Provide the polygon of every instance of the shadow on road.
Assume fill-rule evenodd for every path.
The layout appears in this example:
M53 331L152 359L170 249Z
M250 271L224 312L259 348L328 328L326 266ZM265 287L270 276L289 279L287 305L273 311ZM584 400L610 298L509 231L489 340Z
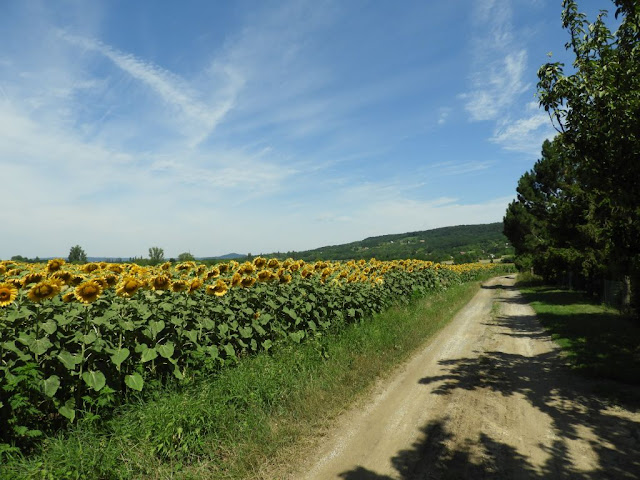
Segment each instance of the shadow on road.
M433 395L449 395L458 390L490 390L505 396L519 394L532 406L548 415L551 420L553 440L544 465L536 465L512 447L493 438L485 432L480 432L477 440L451 449L450 421L447 417L435 420L421 428L422 438L407 449L399 451L390 460L397 474L392 477L375 473L360 466L339 475L344 480L441 479L481 479L490 478L535 480L570 479L582 480L611 479L640 479L640 422L612 414L610 400L600 394L614 384L579 378L568 369L558 350L529 357L496 351L485 352L478 358L462 358L440 361L446 372L442 375L422 378L419 383L433 387ZM589 445L597 458L597 466L589 471L579 471L574 468L569 455L568 442L581 437L585 430L590 431L593 438ZM499 317L496 322L508 336L544 337L536 316ZM633 412L638 410L637 398L633 397L633 401L622 405ZM523 302L520 296L504 301Z

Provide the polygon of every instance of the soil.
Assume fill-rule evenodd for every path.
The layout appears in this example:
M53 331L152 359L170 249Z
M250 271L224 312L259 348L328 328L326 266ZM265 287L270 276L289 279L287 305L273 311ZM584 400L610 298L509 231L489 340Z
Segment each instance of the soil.
M558 348L540 326L533 311L514 286L514 276L490 280L454 320L392 376L377 385L371 395L340 416L332 429L320 439L320 446L291 478L366 480L413 479L640 479L640 411L638 404L611 396L610 392L626 392L632 399L640 398L636 389L608 382L582 378L571 371Z

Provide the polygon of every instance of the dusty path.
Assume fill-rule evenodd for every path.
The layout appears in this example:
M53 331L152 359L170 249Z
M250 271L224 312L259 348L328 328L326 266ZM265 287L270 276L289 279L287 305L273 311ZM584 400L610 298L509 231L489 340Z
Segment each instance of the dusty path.
M339 419L338 427L325 438L321 449L294 478L359 480L512 478L517 479L640 479L640 412L609 404L593 393L603 388L601 383L579 379L562 366L557 349L541 329L531 309L513 286L514 277L501 277L489 282L440 334L395 375L379 386L370 401L347 412Z

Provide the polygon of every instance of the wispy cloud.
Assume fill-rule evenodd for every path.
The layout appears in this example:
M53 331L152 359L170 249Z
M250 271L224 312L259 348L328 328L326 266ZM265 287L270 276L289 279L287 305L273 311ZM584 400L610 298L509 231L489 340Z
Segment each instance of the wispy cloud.
M527 106L528 115L513 121L503 121L499 122L490 140L507 150L526 153L535 156L539 154L543 141L554 137L556 133L551 126L548 115L539 109L537 103L533 102Z
M233 107L238 93L242 87L244 82L240 74L227 65L214 68L225 75L224 83L220 89L223 97L217 103L211 104L197 100L198 92L193 91L185 80L177 75L149 62L137 58L131 54L122 52L97 40L70 34L64 31L59 31L59 37L87 51L93 51L103 55L114 63L120 69L146 85L166 103L176 108L188 123L184 131L188 134L193 135L189 145L195 146L205 139L216 127Z

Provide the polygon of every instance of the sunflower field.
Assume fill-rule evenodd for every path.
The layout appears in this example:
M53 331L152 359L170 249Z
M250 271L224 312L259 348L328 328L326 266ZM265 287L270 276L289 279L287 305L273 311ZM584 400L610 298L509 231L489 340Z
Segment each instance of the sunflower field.
M74 266L59 258L40 265L0 260L0 449L30 448L40 437L79 420L101 418L126 399L169 382L188 382L235 363L242 356L268 350L280 342L299 342L365 319L397 302L408 302L412 296L478 278L487 271L504 272L504 266L487 264L441 265L417 260L338 262L312 262L258 258L248 263L231 262L208 266L191 262L144 267L133 264L90 263Z

